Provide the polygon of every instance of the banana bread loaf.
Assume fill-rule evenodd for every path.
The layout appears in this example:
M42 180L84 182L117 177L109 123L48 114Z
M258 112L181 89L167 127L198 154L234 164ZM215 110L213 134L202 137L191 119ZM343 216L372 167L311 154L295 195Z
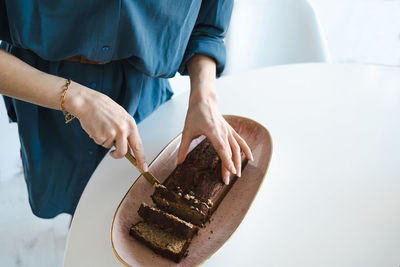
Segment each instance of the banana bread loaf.
M163 211L155 207L150 206L145 203L142 203L138 211L138 213L146 222L156 224L160 228L168 232L174 233L179 236L183 238L190 239L197 233L198 229L196 226L191 223L185 221L173 215Z
M180 218L197 225L202 226L208 220L237 179L237 175L231 175L229 185L225 185L222 181L221 170L221 160L210 141L205 139L196 147L190 152L184 162L175 168L173 172L169 175L162 185L156 185L152 198L154 202L159 208L175 215ZM247 160L242 152L242 169L246 166Z

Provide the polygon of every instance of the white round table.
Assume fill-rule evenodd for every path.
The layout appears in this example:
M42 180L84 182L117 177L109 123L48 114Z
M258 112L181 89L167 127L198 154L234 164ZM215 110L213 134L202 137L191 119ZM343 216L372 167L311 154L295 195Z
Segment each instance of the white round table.
M221 112L252 118L267 127L272 135L274 150L267 177L250 210L239 228L223 247L206 262L205 266L400 266L400 68L339 64L298 64L260 69L239 75L223 77L217 83ZM115 160L107 155L94 173L84 192L78 205L68 238L64 263L65 267L94 266L101 267L122 266L114 255L110 242L110 230L114 212L122 198L139 174L126 159ZM149 163L183 127L188 95L184 93L165 104L139 125Z

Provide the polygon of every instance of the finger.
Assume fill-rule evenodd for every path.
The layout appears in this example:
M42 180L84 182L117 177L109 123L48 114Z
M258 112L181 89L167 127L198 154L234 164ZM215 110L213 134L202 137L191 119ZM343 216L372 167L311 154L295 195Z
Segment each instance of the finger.
M231 133L229 136L229 140L230 146L232 150L232 154L233 162L235 166L237 172L237 176L240 177L241 175L241 155L240 148L236 140Z
M98 139L92 138L96 144L102 146L103 144L104 143L108 140Z
M148 167L146 159L144 152L142 141L139 134L136 124L135 124L131 133L128 137L129 145L131 149L132 149L137 161L138 165L144 172L148 172Z
M127 152L127 138L123 135L119 135L121 136L117 137L115 145L116 147L116 149L110 152L110 155L115 158L120 158L124 157Z
M233 129L232 128L232 132L234 137L241 148L246 156L246 158L252 161L254 160L251 150L243 138Z
M106 138L98 136L94 136L90 135L89 136L97 145L101 145L106 139Z
M230 146L225 142L223 138L214 135L209 137L211 142L221 159L223 166L228 169L231 173L236 174L236 170L231 158L230 152Z
M232 159L233 153L232 155L232 150L230 144L229 137L229 133L228 133L224 136L224 140L223 138L225 145L226 143L226 147L229 158Z
M104 147L108 149L109 149L114 145L115 141L114 139L110 138L106 140L105 140L102 145Z
M182 163L185 159L187 155L192 139L188 131L184 129L184 131L183 131L180 145L178 153L178 158L177 163L178 165Z
M222 167L221 175L222 173L222 179L225 184L228 185L230 181L229 176L230 178L230 173L228 169L226 169L222 164L221 169Z

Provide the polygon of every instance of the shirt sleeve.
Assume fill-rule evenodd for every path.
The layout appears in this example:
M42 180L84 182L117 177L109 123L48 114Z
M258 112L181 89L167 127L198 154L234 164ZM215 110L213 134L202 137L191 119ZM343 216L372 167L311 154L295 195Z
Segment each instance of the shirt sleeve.
M10 37L8 20L5 3L5 0L0 0L0 41L4 41L10 43L11 43L11 39Z
M213 58L216 62L217 77L220 76L225 66L226 58L226 48L223 39L228 28L232 12L233 4L233 0L203 0L201 6L199 13L185 52L183 59L179 68L179 72L183 75L188 75L186 64L194 54L204 54Z

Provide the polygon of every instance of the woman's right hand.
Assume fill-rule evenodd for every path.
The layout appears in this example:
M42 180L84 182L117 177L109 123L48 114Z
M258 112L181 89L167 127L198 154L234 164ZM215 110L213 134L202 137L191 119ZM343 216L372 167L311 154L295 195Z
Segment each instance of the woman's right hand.
M128 149L132 149L136 157L139 166L142 170L147 171L147 166L142 143L135 121L123 108L110 98L103 94L74 82L70 84L65 97L64 106L66 110L79 119L82 127L96 143L110 149L115 143L116 149L109 154L115 158L122 158L128 151ZM0 94L52 109L60 109L60 98L63 89L66 83L66 79L52 75L38 70L5 51L0 49Z
M131 147L137 160L139 167L144 171L148 171L146 160L142 143L135 120L126 110L106 95L74 82L72 82L66 94L64 106L66 110L79 119L82 127L97 144L110 149L114 144L117 148L109 153L114 158L123 158Z

